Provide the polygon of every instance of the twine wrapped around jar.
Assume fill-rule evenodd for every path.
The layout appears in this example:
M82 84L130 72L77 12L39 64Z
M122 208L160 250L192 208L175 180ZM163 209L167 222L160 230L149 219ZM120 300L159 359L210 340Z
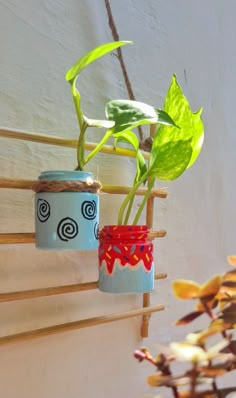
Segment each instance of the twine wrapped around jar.
M36 192L36 193L41 192L82 192L99 193L101 188L101 186L100 182L95 180L87 181L66 181L46 180L42 180L37 182L32 186L32 190Z

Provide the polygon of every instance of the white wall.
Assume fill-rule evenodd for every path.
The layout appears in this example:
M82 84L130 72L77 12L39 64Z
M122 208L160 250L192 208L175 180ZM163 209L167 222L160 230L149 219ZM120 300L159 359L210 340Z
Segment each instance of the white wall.
M172 299L171 281L176 278L192 278L202 282L213 274L227 269L226 255L235 251L234 235L236 218L234 207L236 196L234 187L236 130L235 107L235 76L236 54L232 47L236 32L235 22L236 2L232 0L225 2L218 0L135 0L112 0L111 4L121 39L134 40L135 46L124 49L125 60L137 99L161 106L172 73L176 73L184 91L190 100L194 111L203 106L206 137L203 151L196 165L177 181L170 184L160 184L170 191L168 200L156 203L155 227L168 229L168 237L156 243L156 270L168 272L168 279L157 283L157 290L152 296L152 303L165 303L166 311L153 316L150 325L150 337L142 342L139 337L140 319L134 319L23 343L0 347L0 375L1 395L5 398L35 398L120 397L139 398L153 394L145 384L146 375L153 370L150 366L136 363L132 356L133 350L144 344L156 350L158 344L165 345L172 339L182 338L187 331L171 327L172 321L185 313L187 306ZM77 137L77 125L68 85L64 80L64 72L81 54L101 43L112 40L103 1L0 0L1 79L0 90L0 126L66 137ZM38 251L32 245L0 248L0 292L88 281L97 278L96 251L88 254L69 253L47 253ZM1 335L102 314L137 308L141 303L140 296L115 297L96 292L89 292L0 305ZM75 166L75 151L0 138L0 172L1 176L35 178L44 169L58 168L71 169ZM117 58L108 56L96 65L90 67L79 81L84 98L83 104L88 116L103 117L103 105L108 99L127 96ZM33 231L33 194L29 192L0 190L0 232ZM108 158L100 154L91 166L103 183L129 184L132 176L132 163L119 158ZM113 222L121 199L113 197L112 213L107 213L108 198L103 195L101 209L102 224ZM89 140L96 140L95 134L91 133Z

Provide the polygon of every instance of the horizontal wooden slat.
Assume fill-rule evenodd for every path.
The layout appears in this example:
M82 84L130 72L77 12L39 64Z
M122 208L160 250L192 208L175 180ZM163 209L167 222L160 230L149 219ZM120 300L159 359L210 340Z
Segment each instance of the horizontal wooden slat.
M86 282L86 283L67 285L61 286L51 287L36 289L21 291L10 292L4 293L0 293L0 302L5 302L22 300L29 299L44 297L69 293L73 293L78 292L92 290L97 289L98 285L98 282Z
M145 314L150 314L156 312L161 311L165 309L164 305L158 305L149 307L133 310L127 312L96 317L81 320L62 324L58 324L53 326L27 331L11 335L0 337L0 345L16 342L20 342L33 339L66 332L99 325L130 318L139 316Z
M34 142L51 145L61 146L65 147L76 148L78 140L73 139L65 139L60 137L47 135L43 134L37 134L28 132L24 132L19 130L14 130L2 127L0 130L0 137L15 139ZM114 146L104 145L100 152L115 155L129 157L135 157L136 155L135 151L127 149L119 148L114 149ZM95 143L91 143L85 142L85 149L91 151L98 145ZM145 159L149 159L149 153L142 151L142 153Z
M0 235L0 245L3 244L26 244L35 243L35 233L3 233L1 234Z
M35 180L16 179L10 178L6 178L0 177L0 188L11 189L31 190L33 185L38 181ZM131 187L110 185L104 185L103 184L101 193L116 194L122 194L124 195L129 193L131 189ZM168 193L166 190L160 189L152 189L151 194L150 192L150 197L156 197L163 198L163 199L167 197ZM136 191L136 195L139 196L143 196L147 193L147 188L141 188Z
M93 281L91 282L87 282L79 284L75 284L60 286L51 287L35 289L19 291L3 293L0 293L0 302L5 302L14 301L44 297L70 293L74 293L84 291L93 290L98 288L98 281ZM163 279L167 277L167 273L157 273L155 276L155 280Z
M3 244L5 245L10 244L28 244L35 243L35 233L0 233L0 245ZM166 235L166 231L164 230L160 230L158 231L154 231L150 233L150 240L157 238L165 237Z

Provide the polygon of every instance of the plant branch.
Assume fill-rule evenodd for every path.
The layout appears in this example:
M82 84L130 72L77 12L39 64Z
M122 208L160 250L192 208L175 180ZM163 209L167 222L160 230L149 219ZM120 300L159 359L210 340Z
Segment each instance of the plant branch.
M117 51L117 55L121 68L125 83L129 97L131 100L135 100L135 98L131 83L128 74L124 60L121 48L117 48L116 51ZM104 0L108 17L109 27L110 27L113 38L116 41L120 41L119 36L113 16L109 0ZM144 135L141 127L139 125L138 130L141 143L142 141L143 143Z

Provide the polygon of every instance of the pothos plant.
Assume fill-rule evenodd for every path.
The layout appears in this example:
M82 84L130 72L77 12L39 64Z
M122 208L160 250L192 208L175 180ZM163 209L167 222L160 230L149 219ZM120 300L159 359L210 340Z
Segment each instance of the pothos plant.
M79 126L79 136L77 150L77 170L83 170L85 166L102 148L112 136L115 150L121 142L128 144L134 149L136 158L136 172L132 188L122 203L118 216L118 224L128 224L136 192L142 184L149 180L147 191L132 223L137 224L153 187L156 179L167 180L173 180L178 177L195 162L201 150L204 133L203 124L201 118L201 109L194 114L191 110L189 104L180 87L175 76L172 77L171 83L165 99L163 110L141 102L124 99L112 100L107 103L105 107L106 120L95 120L86 116L82 111L81 102L81 95L77 86L77 80L81 72L90 64L99 58L119 47L133 43L128 41L118 41L100 45L83 56L66 72L66 79L70 84ZM152 124L157 126L156 132L154 136L149 160L147 162L141 152L138 138L134 131L139 126ZM105 128L106 130L101 140L89 154L85 156L85 136L88 128Z
M154 356L145 348L136 351L134 355L141 363L144 359L149 362L156 368L156 372L150 375L147 380L148 384L153 387L159 388L166 387L171 390L174 398L222 398L235 396L236 386L227 387L223 388L218 386L218 378L221 378L236 369L236 341L233 336L236 325L236 268L220 275L216 275L202 285L191 280L176 280L173 284L173 292L178 299L185 300L190 300L195 303L194 310L183 317L176 322L176 326L185 326L190 324L198 318L205 315L205 319L210 319L206 326L201 330L187 334L185 340L180 342L173 342L160 353ZM228 256L229 265L236 266L236 256ZM181 372L178 367L173 365L179 362L187 364ZM213 337L214 343L210 342Z
M130 41L117 41L103 44L95 48L82 56L66 73L65 78L71 85L71 91L77 116L79 127L79 136L77 148L77 165L76 170L83 170L85 166L103 147L110 137L121 140L121 137L125 138L136 148L136 135L133 142L131 137L133 137L132 130L137 127L144 124L162 124L173 125L175 124L166 112L143 103L135 101L123 100L113 100L108 102L105 107L106 120L97 120L87 117L82 110L81 103L81 95L77 86L77 80L82 71L95 61L118 48L133 43ZM107 129L103 137L93 150L86 156L85 153L85 139L87 128L102 128ZM130 136L130 140L126 137Z

